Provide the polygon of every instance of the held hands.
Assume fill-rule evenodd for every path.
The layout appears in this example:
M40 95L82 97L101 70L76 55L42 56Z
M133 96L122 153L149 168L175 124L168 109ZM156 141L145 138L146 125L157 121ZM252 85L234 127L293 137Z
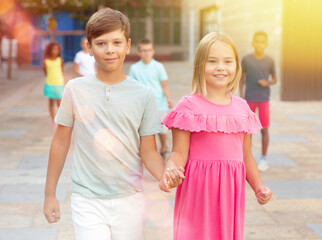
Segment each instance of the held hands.
M261 79L257 81L259 82L258 83L263 87L269 87L270 85L269 81L265 79Z
M261 185L257 187L255 194L257 198L258 203L262 205L266 204L266 203L271 199L272 193L271 189L265 186L265 185Z
M184 173L184 168L182 167L177 168L176 166L172 166L168 168L164 171L161 181L160 179L159 187L162 191L167 192L171 192L170 189L176 187L182 183L182 179L186 178L185 177L183 173Z
M59 221L60 219L60 210L58 200L57 201L56 197L45 197L44 207L43 211L47 221L50 223L54 223Z

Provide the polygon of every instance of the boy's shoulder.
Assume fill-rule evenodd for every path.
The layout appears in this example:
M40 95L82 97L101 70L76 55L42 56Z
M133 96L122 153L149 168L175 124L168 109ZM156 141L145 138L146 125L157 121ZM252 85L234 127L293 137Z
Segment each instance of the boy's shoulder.
M130 89L132 89L136 91L149 92L153 90L149 87L136 80L132 77L128 75L127 78L127 83L126 87Z
M151 61L155 66L159 67L163 67L164 66L163 63L160 62L154 59L151 60Z
M74 87L72 88L84 85L91 84L92 80L92 76L90 75L87 76L78 77L70 80L69 80L67 84L66 83L66 87L68 85L70 87Z

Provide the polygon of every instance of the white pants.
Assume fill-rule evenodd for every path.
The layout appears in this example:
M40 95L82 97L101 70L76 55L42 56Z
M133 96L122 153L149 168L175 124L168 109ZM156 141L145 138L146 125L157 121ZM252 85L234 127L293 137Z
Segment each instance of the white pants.
M91 198L82 196L78 194L72 194L71 199L72 216L77 240L143 240L143 231L145 223L145 208L146 206L144 193L136 193L136 194L125 197L114 199Z

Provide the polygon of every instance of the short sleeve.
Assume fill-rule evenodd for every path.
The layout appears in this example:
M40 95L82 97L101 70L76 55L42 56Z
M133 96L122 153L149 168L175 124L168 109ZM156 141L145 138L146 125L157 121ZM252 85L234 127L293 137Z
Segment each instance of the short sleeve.
M193 111L192 107L196 109L201 108L203 103L199 103L199 105L192 105L191 101L197 101L197 98L192 99L188 97L184 97L173 110L169 112L163 120L162 124L166 126L170 129L172 128L176 128L187 131L194 132L212 132L235 133L241 132L249 134L259 131L262 127L260 122L256 114L252 112L245 100L239 100L235 98L234 103L224 114L220 114L220 110L218 110L218 114L216 114L217 110L214 110L214 114L204 113L197 113Z
M241 62L242 70L242 72L246 73L247 69L247 65L246 62L245 57L244 57Z
M168 76L164 66L161 62L160 64L159 69L159 81L163 81L168 80Z
M193 123L195 119L192 110L189 106L187 96L184 96L178 103L175 108L168 113L163 120L162 123L164 125L169 129L174 128L178 128L182 130L191 131L193 131L194 127L193 128Z
M59 108L55 117L55 121L57 124L69 127L73 127L74 121L74 117L73 100L71 90L71 82L73 81L69 81L66 85L64 91L61 103Z
M79 64L80 64L80 60L81 62L80 57L79 53L76 53L74 60L74 63Z
M145 106L139 131L140 136L144 136L153 135L159 133L161 130L161 126L159 122L159 114L157 104L154 96L152 90L149 90L149 92L145 102Z

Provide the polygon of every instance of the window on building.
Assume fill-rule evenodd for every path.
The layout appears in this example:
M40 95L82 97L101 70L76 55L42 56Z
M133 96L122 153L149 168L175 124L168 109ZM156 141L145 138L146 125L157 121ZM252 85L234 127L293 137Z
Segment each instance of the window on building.
M218 31L218 9L215 5L208 8L200 10L200 27L201 25L200 34L200 39L207 34L211 32Z
M146 27L146 17L147 13L146 8L142 7L137 7L139 8L126 8L126 10L124 11L128 17L130 21L131 27L131 40L133 44L137 44L140 40L140 39L145 37Z
M181 29L180 31L181 9L175 6L169 7L153 7L153 19L154 43L159 45L163 44L168 45L166 44L173 45L180 45L181 41Z

